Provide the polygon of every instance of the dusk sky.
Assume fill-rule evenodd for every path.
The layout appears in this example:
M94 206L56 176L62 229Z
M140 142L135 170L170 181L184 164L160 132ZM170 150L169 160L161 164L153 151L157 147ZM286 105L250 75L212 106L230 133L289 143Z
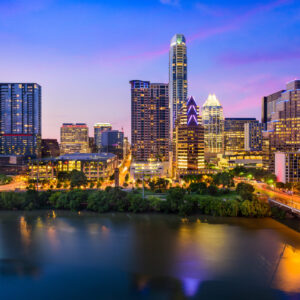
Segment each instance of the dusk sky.
M38 82L42 87L42 138L59 138L60 125L64 122L86 122L90 127L90 136L93 136L92 125L97 122L111 122L115 130L123 127L127 136L130 132L130 90L129 81L133 79L149 80L153 82L168 82L168 53L170 40L174 34L181 33L186 36L188 51L188 94L193 95L198 105L202 106L209 93L215 93L223 106L225 117L256 117L260 119L261 100L263 96L284 88L287 82L300 77L300 0L197 0L193 1L173 0L104 0L0 0L0 36L1 40L0 57L0 82Z

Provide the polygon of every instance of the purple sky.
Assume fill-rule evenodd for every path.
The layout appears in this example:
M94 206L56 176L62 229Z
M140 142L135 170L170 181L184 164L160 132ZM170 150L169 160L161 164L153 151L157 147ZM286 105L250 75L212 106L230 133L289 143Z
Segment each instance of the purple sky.
M260 119L261 97L268 94L285 88L286 82L300 77L300 0L214 0L193 1L181 0L133 0L129 1L113 0L8 0L0 2L0 21L1 55L0 82L37 82L43 86L43 138L59 138L59 129L62 122L86 122L90 127L90 135L93 136L92 125L97 122L111 122L115 130L124 127L125 134L130 134L130 93L129 80L135 79L148 80L155 82L168 82L168 55L169 41L176 32L185 34L188 44L188 83L189 95L193 95L198 105L202 106L209 93L215 93L223 105L225 117L256 117Z

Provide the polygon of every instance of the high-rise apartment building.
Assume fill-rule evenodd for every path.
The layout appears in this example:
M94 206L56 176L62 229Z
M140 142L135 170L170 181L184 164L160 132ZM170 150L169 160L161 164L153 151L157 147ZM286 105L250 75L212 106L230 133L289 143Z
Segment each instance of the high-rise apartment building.
M94 140L95 146L96 146L98 151L101 152L102 150L101 140L102 132L110 130L112 130L112 125L109 123L96 123L94 126Z
M160 83L151 83L147 81L134 80L130 81L131 87L131 126L132 148L132 154L135 161L146 161L151 158L163 161L168 161L169 153L169 107L168 84Z
M41 86L35 83L0 83L0 133L1 137L0 142L0 154L7 155L20 155L28 157L36 157L40 155L41 133Z
M77 124L69 123L64 123L61 128L61 145L60 143L61 148L60 149L61 155L67 154L78 153L89 153L89 141L88 128L86 124L84 123L75 123Z
M258 122L253 122L244 124L245 146L245 151L262 151L262 131L263 125L257 121Z
M265 167L274 172L275 170L275 152L297 152L300 148L300 80L295 80L287 84L286 89L263 98L262 103L262 120L265 130L263 134L266 141L264 143L264 157Z
M202 108L202 123L204 127L205 152L210 154L214 154L223 153L224 147L224 123L223 108L220 103L216 96L210 94L208 98L204 104Z
M250 124L256 124L259 122L254 118L225 118L224 125L224 153L226 154L230 154L241 153L245 151L245 125Z
M176 170L175 173L178 177L185 174L196 174L200 172L204 167L204 128L201 122L201 118L199 114L199 108L196 103L193 97L190 97L186 103L182 107L179 112L178 116L176 120L176 125L174 131L175 157L174 165Z
M180 34L173 35L170 45L169 60L169 83L170 115L170 120L171 138L173 138L172 134L176 119L177 119L178 113L182 106L187 100L187 54L186 41L184 35Z

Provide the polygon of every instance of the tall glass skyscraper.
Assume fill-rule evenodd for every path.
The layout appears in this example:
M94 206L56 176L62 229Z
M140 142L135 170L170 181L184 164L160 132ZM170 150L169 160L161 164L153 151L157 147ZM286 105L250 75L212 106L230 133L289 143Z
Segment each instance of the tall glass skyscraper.
M178 113L182 106L187 100L187 55L186 40L183 34L175 34L172 39L170 44L169 61L169 96L170 118L170 122L171 138L173 138L173 131L178 114Z
M0 133L1 137L0 142L0 154L5 155L20 155L33 158L39 156L40 152L41 136L41 86L35 83L0 83Z
M101 139L102 135L103 132L112 130L112 125L109 123L96 123L94 126L94 142L98 151L99 152L104 151L104 152L106 151L102 149L102 143L101 145L102 137Z
M210 94L208 98L204 104L202 110L202 120L204 128L204 132L205 150L206 153L223 153L224 145L224 123L223 108L218 100L214 94L212 95Z

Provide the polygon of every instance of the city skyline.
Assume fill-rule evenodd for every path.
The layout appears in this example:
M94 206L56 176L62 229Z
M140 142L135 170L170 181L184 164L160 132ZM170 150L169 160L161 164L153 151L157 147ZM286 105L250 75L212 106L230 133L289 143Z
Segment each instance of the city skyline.
M216 1L210 5L207 0L200 3L196 1L134 1L125 4L120 1L112 1L98 4L90 0L83 4L78 1L15 1L0 5L0 11L3 18L1 36L6 49L1 49L2 65L6 72L0 75L1 82L35 82L42 85L43 109L42 138L59 138L59 128L63 122L86 122L91 130L94 123L101 122L111 122L114 129L124 128L126 136L130 136L130 94L128 90L128 81L137 78L154 82L168 82L168 61L169 41L175 33L183 33L187 41L189 67L188 74L189 96L193 95L197 103L202 106L209 93L215 93L223 105L225 117L255 117L260 120L261 97L283 88L285 83L299 77L296 68L300 58L298 49L300 42L297 32L297 26L299 22L299 4L295 1L290 0L268 1L262 5L259 1L243 1L243 4L236 5L236 1ZM140 13L145 10L155 16L155 22L150 22ZM120 22L110 22L117 17ZM183 13L186 18L178 19ZM19 22L13 22L17 16Z

